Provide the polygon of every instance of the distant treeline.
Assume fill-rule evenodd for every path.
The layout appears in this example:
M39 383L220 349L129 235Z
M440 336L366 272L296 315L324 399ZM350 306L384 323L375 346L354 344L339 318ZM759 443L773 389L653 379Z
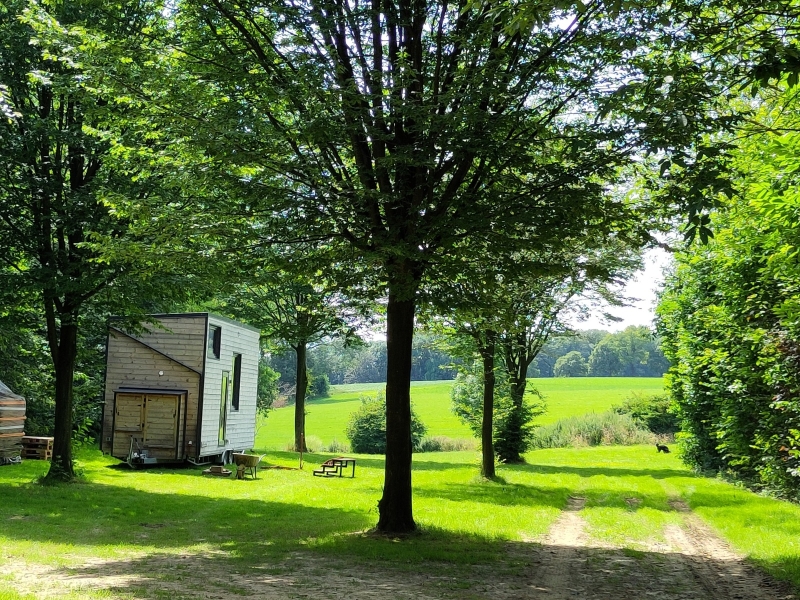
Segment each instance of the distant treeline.
M554 337L548 341L530 367L528 377L576 377L585 376L608 377L618 376L633 377L660 377L671 365L659 348L659 342L648 327L632 326L618 333L596 330L581 331L574 335ZM386 366L386 344L382 341L374 341L346 348L339 340L325 344L321 344L309 349L308 362L311 379L325 375L331 384L360 383L377 383L385 380ZM456 366L462 361L448 354L444 340L429 334L417 334L414 340L412 370L412 381L453 380L457 374ZM294 383L295 359L293 352L280 353L273 353L269 358L269 366L280 374L280 383L286 385Z
M347 347L339 340L309 348L307 359L311 379L326 375L330 384L361 383L376 383L385 381L387 358L385 341L374 341ZM442 341L432 335L419 334L415 336L413 347L412 380L418 381L446 380L455 378L456 371L453 366L456 361L450 354L440 348ZM273 353L269 359L269 366L280 374L280 384L290 384L294 382L296 366L294 353L290 351L281 354Z

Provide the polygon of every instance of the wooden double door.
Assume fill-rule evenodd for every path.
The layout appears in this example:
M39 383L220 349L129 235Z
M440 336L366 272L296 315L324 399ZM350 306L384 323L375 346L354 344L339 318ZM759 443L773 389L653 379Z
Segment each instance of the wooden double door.
M131 445L132 438L135 438L135 444L147 450L149 457L173 460L183 458L179 456L180 448L180 422L184 395L163 393L117 393L115 401L114 430L112 456L123 459L127 458Z

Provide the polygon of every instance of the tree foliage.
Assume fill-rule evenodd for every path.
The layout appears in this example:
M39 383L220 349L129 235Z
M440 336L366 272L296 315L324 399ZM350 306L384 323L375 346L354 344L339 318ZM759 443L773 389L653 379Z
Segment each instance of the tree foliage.
M315 278L310 277L311 263L321 259L315 255L314 247L294 249L298 254L294 257L285 251L275 248L252 255L235 270L242 275L220 302L221 309L235 317L260 328L263 337L275 344L285 344L292 348L295 354L294 383L295 425L295 450L305 452L305 401L312 380L307 370L307 354L309 346L325 340L340 337L347 343L356 337L356 329L368 321L370 303L346 297L332 289L318 271ZM306 266L297 266L301 260Z
M331 255L330 275L343 288L356 288L387 297L387 460L378 527L383 532L414 530L411 499L410 378L415 313L428 285L472 276L476 263L507 252L576 249L587 232L630 244L643 244L653 220L677 204L698 214L693 195L665 189L657 211L644 199L611 193L643 151L675 164L701 162L705 135L726 126L721 68L698 61L698 37L687 33L685 19L701 16L691 3L631 2L503 2L496 4L415 0L368 4L355 2L269 3L253 0L184 0L170 3L132 3L90 13L107 19L100 28L59 14L76 25L53 39L77 39L49 56L81 56L88 77L69 89L82 90L93 77L104 93L91 95L80 106L91 107L91 115L112 115L115 103L128 115L146 109L148 130L142 144L119 144L141 159L140 170L107 170L103 175L124 176L114 202L89 207L92 216L152 216L137 206L153 194L127 192L153 177L180 178L192 194L192 211L163 202L186 238L206 241L219 205L232 225L228 241L217 239L201 248L205 256L224 246L244 252L277 244L320 244ZM525 374L535 353L516 331L499 340L515 398L524 396ZM128 258L138 250L121 251L114 231L97 231L102 246ZM86 150L115 148L116 138L101 136L72 157L89 160ZM718 184L722 178L704 169L702 176ZM0 110L12 115L10 106L4 92ZM113 262L96 260L99 271ZM82 117L89 128L106 130Z
M732 180L738 194L714 215L715 239L706 246L690 248L678 256L677 268L669 280L657 311L665 353L672 361L669 385L686 433L685 458L697 467L728 471L759 486L766 486L795 497L800 489L800 407L796 401L800 385L797 366L800 313L797 259L799 234L796 217L800 139L796 112L785 108L797 105L796 93L787 90L770 98L766 96L747 138L739 142L734 156L737 175Z
M189 185L160 159L160 147L141 111L92 77L83 61L86 38L120 39L142 35L143 16L151 7L137 3L120 3L110 11L92 0L34 3L12 0L0 7L0 193L0 292L17 309L32 309L43 325L36 328L44 337L52 366L52 382L54 451L49 477L69 479L73 476L71 445L73 425L86 432L88 421L98 420L102 354L98 350L105 333L97 325L113 312L139 320L148 310L160 311L189 296L201 294L202 285L191 277L206 261L207 254L188 256L189 240L174 235L170 217L184 202ZM92 407L86 406L86 397L92 397Z
M556 362L554 368L554 377L586 377L588 370L586 361L580 352L576 351L572 351L562 356Z
M409 426L409 369L417 295L427 280L468 275L472 259L493 247L556 246L590 227L645 237L646 219L629 220L631 206L604 192L637 151L670 149L691 144L708 123L703 109L717 97L714 78L687 69L665 93L661 86L666 74L680 74L692 58L681 51L679 25L670 21L668 10L659 3L562 3L544 4L526 21L528 3L505 2L499 5L442 2L267 4L253 0L184 1L170 6L152 39L133 38L108 55L134 59L103 62L105 76L161 106L165 131L178 130L206 156L218 183L233 189L241 209L261 214L263 242L323 240L338 250L342 263L365 265L365 282L387 293L387 377L388 449L379 530L404 532L414 528L411 506ZM680 118L691 107L692 119Z

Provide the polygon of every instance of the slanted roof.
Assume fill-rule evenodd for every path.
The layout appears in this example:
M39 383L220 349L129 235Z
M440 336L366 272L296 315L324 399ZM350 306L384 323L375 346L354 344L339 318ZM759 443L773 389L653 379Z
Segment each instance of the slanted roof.
M197 317L206 318L210 318L253 331L260 334L262 330L251 325L215 313L207 312L193 312L189 313L158 313L146 315L146 317L161 320L170 319L193 318ZM109 318L109 322L123 320L123 317L117 316L113 316Z

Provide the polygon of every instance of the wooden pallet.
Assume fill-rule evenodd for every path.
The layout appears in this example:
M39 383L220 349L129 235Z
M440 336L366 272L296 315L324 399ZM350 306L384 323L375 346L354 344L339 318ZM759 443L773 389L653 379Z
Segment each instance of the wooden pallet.
M53 437L28 436L22 436L22 450L21 455L23 459L44 460L51 460L53 448Z
M52 450L45 450L29 449L23 448L21 452L22 458L30 460L52 460Z

